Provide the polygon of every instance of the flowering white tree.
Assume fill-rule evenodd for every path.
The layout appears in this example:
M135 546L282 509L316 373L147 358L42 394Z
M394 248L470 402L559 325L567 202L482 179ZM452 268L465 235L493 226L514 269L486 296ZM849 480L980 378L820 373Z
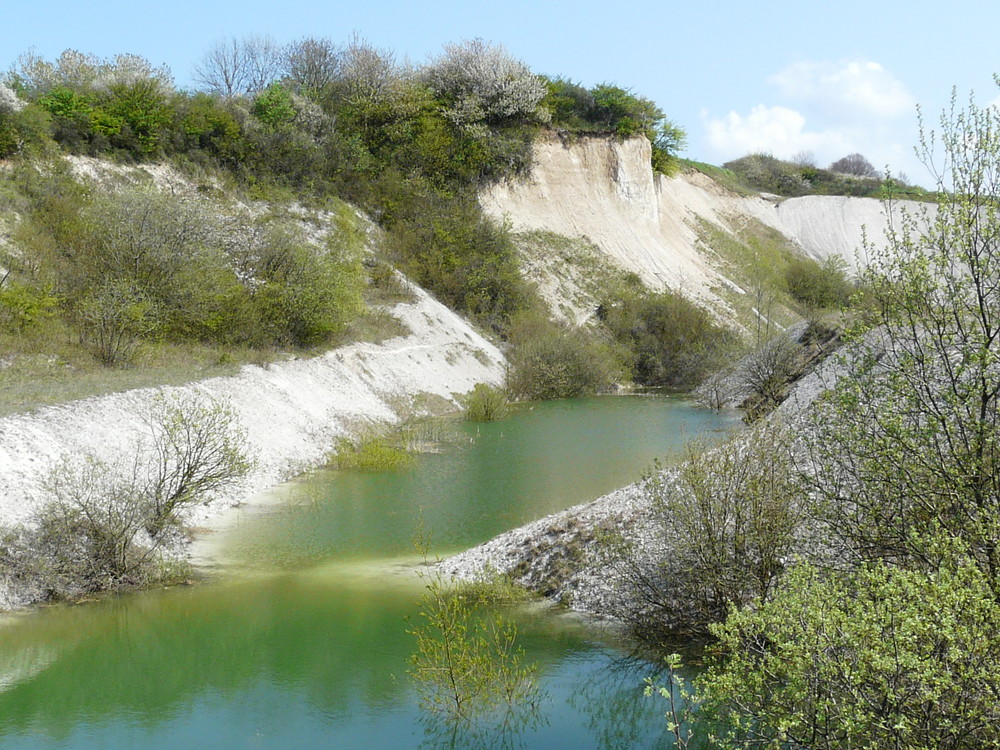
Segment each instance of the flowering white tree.
M471 127L489 125L512 119L538 120L544 121L546 112L538 107L546 92L545 83L522 62L513 57L504 47L478 38L444 46L446 51L424 70L424 78L434 92L448 103L445 113L455 124Z
M129 86L148 81L155 84L160 94L167 95L173 90L173 82L169 69L164 65L154 66L144 57L132 54L123 54L107 59L68 48L53 61L49 61L30 51L21 55L9 75L27 94L30 100L42 96L57 88L66 88L76 92L103 93L118 85Z
M20 111L26 105L11 88L0 82L0 114L12 114Z

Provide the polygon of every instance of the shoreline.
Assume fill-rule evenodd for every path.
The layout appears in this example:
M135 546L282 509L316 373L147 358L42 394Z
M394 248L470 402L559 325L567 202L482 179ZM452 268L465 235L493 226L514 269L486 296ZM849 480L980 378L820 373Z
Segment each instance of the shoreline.
M184 513L183 526L197 528L323 462L338 437L352 436L371 423L397 424L411 417L433 414L444 407L459 408L457 397L483 382L495 385L502 381L505 361L501 352L463 319L414 285L416 301L394 305L389 311L401 319L411 333L376 344L354 342L311 359L290 360L262 367L246 366L235 376L213 378L183 386L152 388L105 395L0 418L0 526L14 526L30 522L33 512L44 503L43 480L62 457L91 455L111 465L133 452L144 427L142 420L154 399L192 396L219 402L231 408L245 432L248 451L257 461L251 473L235 487ZM0 612L32 604L8 582L0 579ZM193 542L182 542L177 553L187 559Z

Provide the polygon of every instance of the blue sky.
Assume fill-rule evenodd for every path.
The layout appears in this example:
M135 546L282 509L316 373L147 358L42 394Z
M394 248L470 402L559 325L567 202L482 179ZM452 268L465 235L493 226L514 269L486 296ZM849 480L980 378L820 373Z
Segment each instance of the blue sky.
M757 149L783 157L811 151L820 165L857 150L879 167L886 165L920 183L928 179L911 152L917 139L915 105L921 103L928 120L935 120L956 86L963 100L974 89L981 104L998 98L1000 91L991 78L1000 68L996 37L1000 24L1000 1L981 0L943 4L917 0L820 3L761 0L754 2L590 1L424 2L275 0L180 0L144 4L114 1L0 0L0 68L6 69L29 47L50 59L69 47L106 57L127 51L170 66L179 86L191 87L191 70L210 45L221 38L263 34L283 43L308 35L346 41L354 32L417 63L440 51L444 43L478 36L504 45L537 72L563 75L588 86L610 81L653 99L689 133L688 157L718 164Z

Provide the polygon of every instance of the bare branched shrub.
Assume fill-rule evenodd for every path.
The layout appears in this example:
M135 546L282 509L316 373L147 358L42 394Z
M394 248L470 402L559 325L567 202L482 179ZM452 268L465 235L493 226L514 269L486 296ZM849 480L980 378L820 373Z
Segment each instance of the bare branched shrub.
M729 404L733 397L732 371L727 370L720 370L707 377L694 392L695 401L701 405L719 412Z
M284 79L295 92L316 99L321 99L337 80L341 69L341 50L328 38L305 37L289 45L284 49L283 58Z
M403 67L397 62L393 51L376 47L358 35L354 35L342 52L339 70L338 82L342 87L345 101L353 106L365 108L385 101L395 94L403 75Z
M879 174L877 169L860 153L853 153L831 163L828 169L833 172L852 175L860 177L877 177Z
M749 394L746 405L748 416L752 419L768 411L781 402L784 397L789 381L798 370L801 354L800 347L787 336L782 335L769 340L742 359L737 371L737 379L744 391Z
M66 89L79 93L107 92L114 86L131 86L141 81L150 81L162 95L173 91L172 75L166 65L154 66L146 58L132 54L121 54L109 59L72 49L66 49L53 61L48 61L32 50L19 56L8 77L33 100L57 89Z
M83 338L96 358L107 367L129 367L134 363L142 340L154 332L159 324L156 307L136 286L128 282L111 280L86 297L79 310L79 321Z
M247 474L253 465L245 453L245 431L240 427L236 414L229 408L219 403L189 397L178 400L159 399L145 419L151 437L148 452L149 477L141 488L141 494L146 498L150 515L146 528L156 536L166 525L177 522L177 512L208 497L214 492L230 485Z
M135 453L109 464L90 456L60 461L41 484L44 500L29 526L5 530L0 535L0 566L9 584L20 591L23 600L75 599L91 592L113 590L144 584L163 576L170 562L163 552L173 538L169 529L177 523L179 511L238 481L252 466L243 445L244 436L232 411L215 402L191 398L157 402L146 418L149 435L138 441Z
M695 444L689 447L687 459L677 470L662 472L658 466L643 479L642 492L653 507L655 527L653 537L637 545L620 543L612 553L614 568L623 580L625 592L611 614L630 623L638 634L652 640L667 634L704 634L709 624L723 619L731 606L741 607L756 599L768 600L793 548L794 535L801 517L798 488L794 480L789 434L779 426L773 424L742 435L716 448Z
M195 69L194 78L212 92L227 97L250 94L261 91L277 78L281 65L280 50L271 38L259 36L249 36L240 39L232 38L218 41L209 50Z

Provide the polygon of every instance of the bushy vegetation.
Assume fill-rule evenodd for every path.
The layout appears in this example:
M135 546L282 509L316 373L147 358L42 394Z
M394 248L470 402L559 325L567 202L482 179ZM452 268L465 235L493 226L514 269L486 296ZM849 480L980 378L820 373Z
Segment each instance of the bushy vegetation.
M226 346L305 348L331 342L362 309L363 274L361 264L362 236L349 209L341 207L325 218L328 229L322 242L309 238L300 221L288 216L252 216L238 212L226 215L220 206L194 196L179 196L134 183L93 193L62 168L24 165L8 180L22 217L15 234L15 248L0 251L0 263L9 270L0 286L0 319L7 319L23 338L30 339L41 321L56 314L77 333L81 342L104 364L121 367L134 364L141 346L153 342L199 341Z
M510 406L506 395L503 390L485 383L478 383L464 399L465 417L468 421L481 422L487 422L500 420L506 418L510 413Z
M352 440L347 438L339 440L330 462L339 469L352 469L362 471L391 471L409 468L414 464L415 458L406 448L394 442L388 437L380 435L371 435Z
M589 329L551 321L542 312L532 311L517 318L511 328L506 383L508 391L516 398L531 400L564 398L591 394L608 388L623 377L625 371L621 364L621 353L608 341Z
M793 299L812 311L842 308L846 306L855 290L855 286L848 276L846 263L840 256L832 255L821 262L801 256L790 259L784 273L785 282L789 293Z
M678 293L671 291L652 293L637 285L624 288L617 294L606 298L598 308L597 315L628 355L628 368L635 381L643 385L690 388L698 384L708 372L719 367L723 357L735 347L738 338L732 332L716 323L708 312Z
M655 171L670 175L675 174L680 165L676 154L683 150L686 142L686 132L667 118L655 103L626 89L605 82L590 89L563 77L546 78L547 93L541 103L548 112L553 126L575 133L614 134L621 138L640 134L645 135L653 146L652 166Z
M415 68L356 36L341 45L324 38L305 38L282 47L263 36L221 40L205 53L196 73L204 91L178 91L169 71L133 54L102 58L69 49L51 62L31 52L20 56L7 74L0 98L0 156L62 151L133 161L168 159L195 173L222 174L249 197L324 203L333 194L360 206L386 230L386 258L443 301L505 338L515 318L533 306L533 292L525 286L509 229L485 217L475 196L483 184L524 174L530 167L533 141L541 126L626 136L643 133L654 143L654 167L670 172L685 136L651 101L610 83L585 91L563 80L539 77L500 46L477 39L449 45L426 64ZM23 329L54 311L105 364L134 365L149 342L195 341L254 348L319 346L335 338L359 311L357 251L319 252L290 221L231 216L223 222L198 202L130 185L96 197L58 169L44 168L18 188L23 218L16 239L23 257L40 255L43 268L17 267L4 288L2 317ZM126 270L129 252L142 245L141 256Z
M448 582L439 576L428 579L420 605L420 612L408 631L415 639L416 648L411 657L409 673L417 685L423 708L428 711L432 720L443 722L442 734L454 738L459 729L463 735L474 735L493 723L507 731L533 717L541 697L536 675L537 666L525 662L523 649L519 644L516 624L496 612L487 611L482 603L497 598L487 593L495 584L480 582L470 587ZM501 585L496 590L500 596L508 588Z
M725 618L731 608L769 598L784 571L787 559L793 552L802 509L792 460L790 434L779 425L766 425L737 436L720 445L694 444L689 447L685 462L675 471L664 471L658 464L642 478L641 490L652 506L658 534L638 550L622 539L610 545L609 570L614 571L623 585L623 596L611 605L614 615L628 623L638 637L657 646L681 636L705 638L711 625Z
M806 748L879 747L922 748L932 747L975 748L998 746L1000 721L995 695L1000 686L998 629L1000 612L986 576L976 566L954 560L932 571L869 564L843 575L832 575L804 566L793 571L773 598L758 609L736 612L716 632L727 658L697 682L703 710L721 724L717 745L727 747L789 746Z

